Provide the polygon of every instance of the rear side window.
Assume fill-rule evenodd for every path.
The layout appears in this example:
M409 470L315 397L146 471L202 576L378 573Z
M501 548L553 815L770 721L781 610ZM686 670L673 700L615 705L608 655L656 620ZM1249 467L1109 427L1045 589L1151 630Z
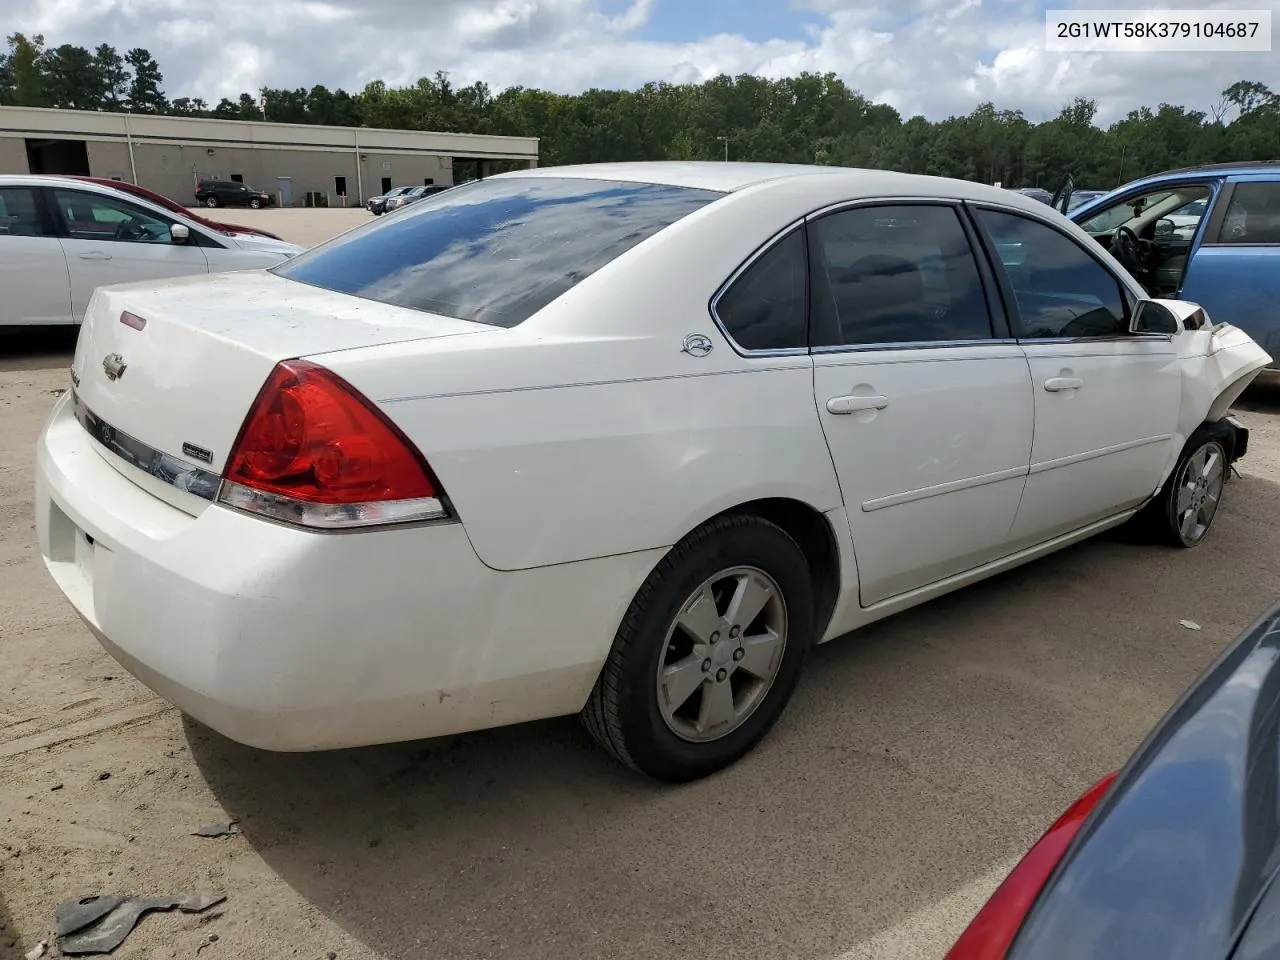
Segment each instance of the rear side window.
M1280 244L1280 181L1267 182L1241 182L1234 187L1229 205L1218 236L1218 242L1224 244Z
M715 313L733 340L746 350L801 348L807 346L807 270L804 231L798 228L760 256L733 282L715 304Z
M44 220L37 205L34 189L26 187L0 187L0 236L42 237L52 235L46 229Z
M447 190L419 201L393 216L337 239L274 268L277 275L314 286L408 308L503 327L514 327L635 245L721 196L715 191L659 185L570 178L523 177L486 180Z
M810 226L814 340L815 346L843 346L983 340L992 337L991 319L972 248L954 208L938 205L897 205L855 208L823 216Z

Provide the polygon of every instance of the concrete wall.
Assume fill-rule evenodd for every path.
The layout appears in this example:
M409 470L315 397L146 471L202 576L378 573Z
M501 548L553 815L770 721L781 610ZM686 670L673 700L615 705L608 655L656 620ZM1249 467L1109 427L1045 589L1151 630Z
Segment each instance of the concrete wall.
M0 107L0 173L28 173L24 138L86 141L91 176L133 178L127 142L132 141L138 183L182 203L193 203L196 179L229 179L236 173L248 184L274 194L281 188L280 178L289 178L293 204L301 206L308 191L328 194L330 205L338 205L335 177L346 176L348 206L381 193L384 176L396 186L420 185L429 179L438 184L453 184L453 158L480 160L482 170L497 161L536 166L538 141L532 138L228 121L11 107Z

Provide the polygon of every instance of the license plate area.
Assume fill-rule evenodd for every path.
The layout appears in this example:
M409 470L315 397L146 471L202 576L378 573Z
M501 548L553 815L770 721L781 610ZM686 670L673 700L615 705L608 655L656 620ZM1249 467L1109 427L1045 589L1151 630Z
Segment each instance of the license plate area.
M88 584L92 584L93 579L96 544L93 538L78 528L73 528L74 543L73 547L74 565L77 571Z

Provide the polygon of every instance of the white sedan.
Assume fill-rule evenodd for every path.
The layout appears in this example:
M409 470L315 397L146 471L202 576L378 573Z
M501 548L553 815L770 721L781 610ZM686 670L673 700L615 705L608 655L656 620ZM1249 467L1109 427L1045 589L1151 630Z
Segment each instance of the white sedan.
M886 172L772 165L653 163L518 171L449 190L264 271L116 287L96 294L77 346L70 391L58 401L39 443L37 494L40 549L54 579L112 656L164 698L230 738L272 750L315 750L427 737L580 712L597 740L617 758L662 781L691 780L729 764L752 748L784 711L811 646L1137 517L1175 546L1196 546L1212 525L1230 463L1245 452L1248 434L1227 409L1269 358L1248 336L1178 301L1154 301L1097 243L1046 205L996 187Z
M300 247L262 236L223 234L125 192L78 179L0 174L0 325L80 324L94 290L101 285L221 271L270 267L302 251Z

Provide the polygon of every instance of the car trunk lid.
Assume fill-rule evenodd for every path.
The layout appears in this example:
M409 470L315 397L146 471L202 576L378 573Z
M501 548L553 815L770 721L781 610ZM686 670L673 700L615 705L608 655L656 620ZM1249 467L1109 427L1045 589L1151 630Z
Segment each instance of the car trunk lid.
M178 508L197 514L208 502L201 486L221 473L244 418L276 362L295 357L412 340L492 332L492 327L387 305L313 287L265 272L253 271L102 288L96 292L86 314L73 361L72 378L80 421L96 435L98 452L125 475ZM184 470L199 471L195 490Z

